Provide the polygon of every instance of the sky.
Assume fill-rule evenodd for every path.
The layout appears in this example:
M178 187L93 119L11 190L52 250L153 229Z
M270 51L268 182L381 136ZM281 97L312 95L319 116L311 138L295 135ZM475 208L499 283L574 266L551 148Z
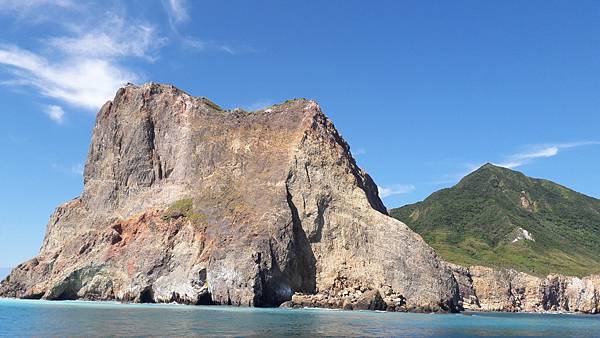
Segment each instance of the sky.
M96 113L103 103L113 98L117 89L126 83L162 82L172 84L195 96L205 96L225 108L259 109L288 99L301 97L316 99L350 145L357 162L373 177L388 208L420 201L434 191L457 184L460 178L489 161L533 176L549 179L600 199L600 1L461 1L234 1L143 0L90 2L70 0L0 0L0 172L2 192L0 196L0 267L11 267L34 256L40 247L49 216L58 205L81 194L82 174Z

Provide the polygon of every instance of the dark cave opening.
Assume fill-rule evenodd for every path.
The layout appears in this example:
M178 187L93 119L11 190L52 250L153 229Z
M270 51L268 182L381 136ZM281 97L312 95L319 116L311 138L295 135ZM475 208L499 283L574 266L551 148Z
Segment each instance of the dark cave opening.
M139 302L142 303L155 303L153 293L152 287L150 285L140 292L139 298Z

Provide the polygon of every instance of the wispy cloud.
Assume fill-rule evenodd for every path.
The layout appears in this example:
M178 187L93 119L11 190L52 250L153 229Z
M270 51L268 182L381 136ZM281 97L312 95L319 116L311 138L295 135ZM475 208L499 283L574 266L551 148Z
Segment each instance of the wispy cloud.
M540 159L554 157L566 150L586 146L600 145L600 141L576 141L578 142L558 143L554 143L524 146L522 150L510 155L505 156L503 160L495 162L490 162L495 165L511 169L519 168ZM463 169L454 173L441 176L440 178L429 182L429 184L438 185L454 184L464 177L476 170L485 164L485 160L480 162L475 162L461 163L460 165Z
M212 41L203 40L196 37L191 36L187 36L182 35L177 31L175 31L175 34L183 46L189 49L200 51L215 51L224 52L231 55L253 53L259 52L255 48L236 46L235 48L228 45L223 44Z
M471 173L479 168L486 163L460 163L460 167L457 171L453 173L442 175L443 176L426 183L432 185L441 185L454 184L467 175Z
M71 171L74 175L75 174L79 176L82 176L84 172L84 165L81 163L77 163L71 167Z
M249 111L254 111L264 109L273 105L274 103L275 102L271 99L260 99L250 103L242 106L243 109Z
M21 12L28 11L36 9L40 7L49 6L65 8L71 7L75 6L75 2L71 0L23 0L19 1L11 0L0 0L0 9L4 11L10 11Z
M79 9L86 7L83 1L67 0L24 0L20 1L14 0L0 0L0 15L8 15L17 20L21 24L33 24L53 22L57 22L57 18L61 16L63 12ZM61 21L60 25L68 25L69 21Z
M126 66L124 62L127 58L141 58L152 62L156 51L164 41L156 32L153 26L146 23L137 23L120 15L109 13L101 17L102 23L82 24L73 23L69 25L68 33L62 36L44 37L38 51L27 50L15 45L0 45L0 64L7 68L12 76L10 79L4 79L1 84L15 86L27 86L35 88L41 95L60 100L74 106L92 110L97 109L114 95L116 89L128 82L138 82L143 76Z
M48 115L49 118L58 124L62 124L64 122L65 114L65 113L62 107L57 105L49 105L45 108L44 112Z
M6 135L6 139L11 143L14 144L21 144L25 142L27 140L20 135L18 136L10 132L9 131Z
M242 51L220 43L204 41L192 36L179 34L178 26L192 20L189 4L183 0L162 0L174 35L168 30L161 32L158 27L128 9L126 4L118 2L96 3L71 0L26 0L22 1L0 0L0 16L17 18L12 28L27 31L41 23L53 25L52 35L42 33L29 39L0 44L0 84L13 90L32 89L41 95L74 107L95 111L114 95L117 89L129 82L142 82L146 77L140 68L139 60L152 63L160 57L160 51L169 41L162 33L168 34L184 47L196 50L216 50L231 54ZM27 43L34 38L37 43L31 45Z
M189 5L186 0L162 0L163 6L167 15L168 22L172 33L176 39L180 42L183 47L197 51L218 51L233 55L243 53L254 53L257 51L253 48L236 46L236 47L221 43L200 38L186 33L183 28L184 24L192 21Z
M186 0L166 0L165 2L168 15L171 22L172 20L172 24L177 23L181 23L185 22L189 20L188 8Z
M367 150L366 149L361 147L362 148L358 148L354 151L351 153L355 156L359 156L367 154Z
M496 165L512 169L528 164L537 159L557 156L562 150L584 146L595 145L600 145L600 141L581 141L579 142L563 143L529 146L527 150L511 155L507 156L505 160L499 163L496 163Z
M409 193L415 190L415 186L411 184L407 184L409 185L397 185L386 187L378 186L378 188L379 194L381 198L385 198L390 196Z
M154 61L158 50L167 40L159 36L154 26L147 23L141 23L133 24L123 16L113 14L109 14L103 25L89 31L84 28L78 29L77 33L73 36L65 36L50 38L46 43L69 56L100 58L107 58L113 60L128 57L132 57L143 58L149 61Z
M71 165L67 165L56 163L52 163L51 166L52 169L63 174L66 174L72 176L82 176L84 171L84 165L81 163L76 163Z
M68 57L62 61L52 61L38 54L12 46L0 46L0 64L10 67L14 78L11 84L27 85L36 89L42 95L60 100L76 106L91 109L96 109L113 96L118 87L128 82L133 82L139 79L138 75L111 61L98 58Z

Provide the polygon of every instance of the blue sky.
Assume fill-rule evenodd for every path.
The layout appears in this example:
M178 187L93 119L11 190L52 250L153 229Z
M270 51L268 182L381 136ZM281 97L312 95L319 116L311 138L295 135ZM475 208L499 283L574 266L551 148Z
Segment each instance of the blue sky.
M0 266L12 266L35 255L41 243L48 218L57 205L78 195L82 187L81 175L98 106L113 97L116 89L124 83L153 81L173 84L193 95L206 96L225 108L241 107L252 110L295 97L316 98L350 144L359 164L375 178L388 208L419 201L434 191L454 184L464 175L488 161L513 168L532 176L547 178L594 197L600 197L600 1L258 1L173 1L84 2L72 0L0 1L0 142L2 190L0 197Z

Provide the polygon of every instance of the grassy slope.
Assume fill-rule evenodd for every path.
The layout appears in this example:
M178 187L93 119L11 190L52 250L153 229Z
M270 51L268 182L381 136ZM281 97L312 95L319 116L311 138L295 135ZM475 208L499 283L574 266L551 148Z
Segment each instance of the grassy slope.
M391 215L407 224L418 233L448 261L464 265L485 265L495 267L508 267L541 276L553 272L580 276L600 272L600 201L546 180L534 179L515 171L490 165L486 165L461 180L456 186L436 192L422 202L391 210ZM535 242L524 240L512 243L520 227L527 230L534 235ZM522 190L532 204L531 212L520 205Z

